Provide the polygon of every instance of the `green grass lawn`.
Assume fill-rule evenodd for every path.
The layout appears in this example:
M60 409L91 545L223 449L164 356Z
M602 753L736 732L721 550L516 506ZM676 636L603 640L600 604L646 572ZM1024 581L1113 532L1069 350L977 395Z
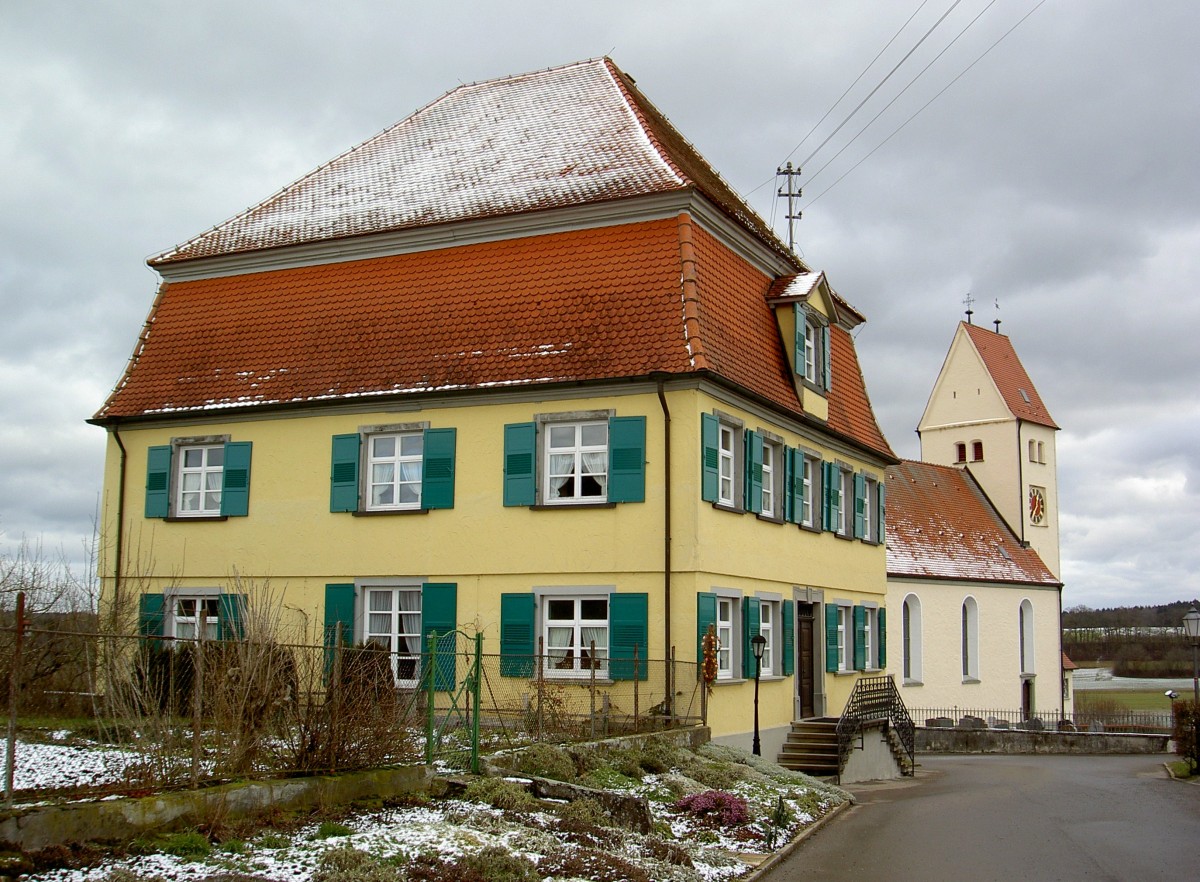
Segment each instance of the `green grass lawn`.
M1076 690L1074 701L1076 711L1086 711L1103 707L1111 707L1113 702L1122 709L1133 711L1152 711L1166 713L1171 712L1171 703L1162 690L1147 689L1145 690Z

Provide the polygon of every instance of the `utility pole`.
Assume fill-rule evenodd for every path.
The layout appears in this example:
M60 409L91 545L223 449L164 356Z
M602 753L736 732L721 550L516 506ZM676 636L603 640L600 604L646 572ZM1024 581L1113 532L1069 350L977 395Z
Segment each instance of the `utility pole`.
M795 179L801 175L801 168L793 168L790 160L785 166L777 169L777 177L786 177L786 184L780 186L777 193L778 197L787 199L787 210L785 216L788 223L788 234L787 243L790 250L794 251L794 222L802 218L802 213L795 204L802 195L802 189L797 186Z

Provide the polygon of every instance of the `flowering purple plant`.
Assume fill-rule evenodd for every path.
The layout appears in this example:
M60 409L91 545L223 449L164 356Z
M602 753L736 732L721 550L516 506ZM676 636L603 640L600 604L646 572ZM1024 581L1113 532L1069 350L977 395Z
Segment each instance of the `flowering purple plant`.
M727 792L715 790L709 790L704 792L683 797L672 806L677 810L689 813L704 822L720 827L736 827L749 821L749 811L745 800Z

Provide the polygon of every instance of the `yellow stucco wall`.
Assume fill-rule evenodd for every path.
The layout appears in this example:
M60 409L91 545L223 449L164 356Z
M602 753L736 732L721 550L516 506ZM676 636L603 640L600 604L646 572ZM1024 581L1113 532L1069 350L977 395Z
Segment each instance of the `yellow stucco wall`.
M123 589L127 597L172 588L214 588L267 595L282 602L286 623L318 642L326 585L378 577L456 583L459 627L484 633L488 652L497 652L500 594L563 586L596 586L649 595L649 656L660 660L669 654L664 580L665 420L656 389L642 386L592 395L518 393L475 399L424 401L399 408L337 407L246 419L232 413L119 430L126 452ZM883 479L883 464L820 433L695 385L666 392L671 418L671 640L681 661L696 661L696 594L719 587L792 599L798 590L855 601L885 602L885 548L716 508L701 499L700 415L718 410L742 420L747 428L770 431L790 446L802 446ZM594 410L646 417L646 501L599 508L532 509L503 506L503 426L544 414ZM408 423L456 429L455 508L427 512L363 516L329 512L331 437L367 426ZM253 443L248 516L216 521L167 521L143 516L147 449L181 437L222 436ZM110 433L102 507L104 592L111 598L121 451ZM751 682L720 686L715 692L709 720L718 736L746 731ZM783 726L793 718L794 680L790 676L762 682L762 726ZM817 689L828 698L827 712L839 712L856 677L832 675Z

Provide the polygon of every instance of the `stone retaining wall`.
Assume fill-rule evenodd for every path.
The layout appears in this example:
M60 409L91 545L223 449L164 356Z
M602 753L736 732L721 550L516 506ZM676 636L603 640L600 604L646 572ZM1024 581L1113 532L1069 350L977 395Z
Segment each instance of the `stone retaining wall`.
M1015 754L1154 754L1167 752L1169 736L1133 734L1037 731L965 728L917 727L916 732L917 753L953 753L957 754L980 753Z

